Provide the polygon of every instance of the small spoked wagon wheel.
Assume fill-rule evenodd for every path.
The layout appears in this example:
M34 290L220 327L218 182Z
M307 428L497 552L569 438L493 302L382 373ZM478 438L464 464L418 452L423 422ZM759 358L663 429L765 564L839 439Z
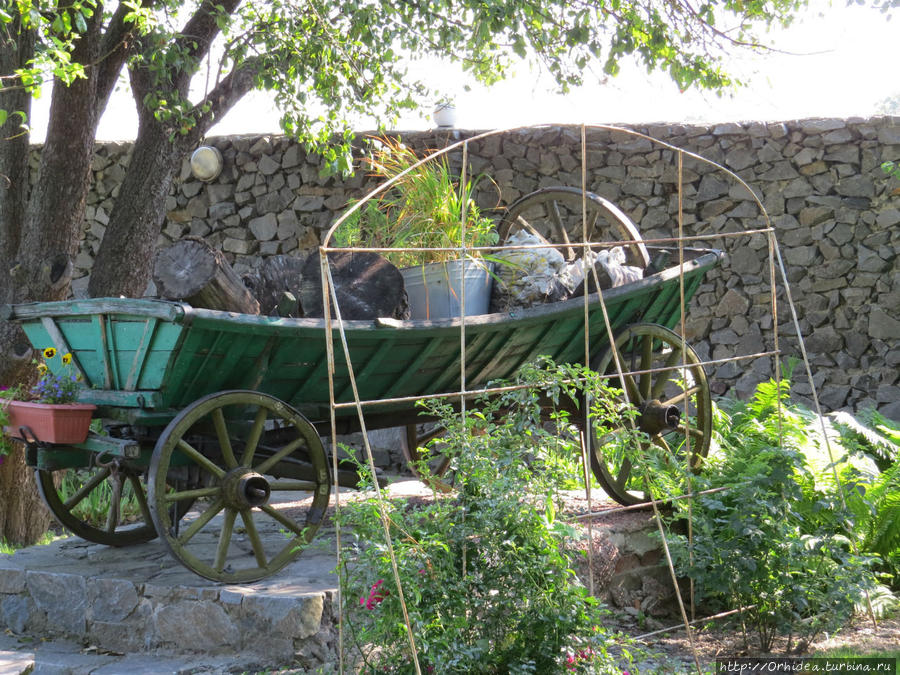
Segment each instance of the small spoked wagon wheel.
M273 396L252 391L236 390L210 394L190 404L171 421L157 441L150 467L149 502L154 525L173 556L197 574L213 580L232 583L248 582L270 576L298 557L319 528L329 501L330 479L323 445L312 424L297 411ZM167 489L167 483L178 484L178 475L189 467L199 467L204 475L202 483L175 490ZM176 524L170 519L171 506L195 500L194 508ZM270 444L268 434L277 439L277 448Z
M689 451L691 471L697 471L708 453L712 432L712 412L710 392L706 375L696 352L671 330L657 324L636 324L626 328L615 340L624 376L624 384L619 378L611 349L602 356L595 369L608 376L610 385L623 391L639 413L633 424L650 439L641 443L639 448L628 448L623 436L631 423L623 419L620 428L601 433L596 430L588 435L592 468L596 477L608 495L621 504L632 505L648 501L643 472L633 463L653 444L671 452L685 463Z
M429 442L440 437L445 432L442 426L432 423L426 424L411 424L406 426L402 449L407 465L414 475L435 490L441 492L450 492L453 488L453 474L451 470L451 459L445 455L440 453L440 448L435 448L427 455L428 461L428 467L427 472L423 470L422 462L427 456L421 451Z
M101 456L95 456L95 465L89 468L54 471L39 468L35 472L37 487L45 503L59 523L74 534L92 542L112 546L127 546L152 540L158 535L152 523L141 471L118 458L105 462Z
M596 194L571 187L561 186L544 188L523 196L511 204L498 226L499 242L506 243L511 235L523 229L538 235L550 243L564 245L560 250L565 258L570 261L583 256L580 248L568 245L583 240L585 220L587 228L587 242L619 242L626 250L626 264L643 268L649 266L649 256L636 227L629 217L610 201ZM586 205L586 219L583 218L583 205Z

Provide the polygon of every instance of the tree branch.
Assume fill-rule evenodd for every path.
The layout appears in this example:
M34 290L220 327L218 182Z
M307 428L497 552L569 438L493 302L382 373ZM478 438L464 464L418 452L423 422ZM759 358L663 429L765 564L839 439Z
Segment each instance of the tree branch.
M198 138L203 136L213 124L223 117L237 102L255 86L256 77L262 68L264 59L258 56L246 60L241 66L234 69L211 90L203 100L194 107L198 110L202 110L208 103L210 109L199 116L195 129L199 132Z
M102 103L100 109L104 108L111 94L129 52L130 42L135 30L134 24L125 20L126 15L131 11L121 2L111 19L100 43L100 53L101 57L98 67L97 94ZM153 4L153 0L142 0L141 8L150 8Z

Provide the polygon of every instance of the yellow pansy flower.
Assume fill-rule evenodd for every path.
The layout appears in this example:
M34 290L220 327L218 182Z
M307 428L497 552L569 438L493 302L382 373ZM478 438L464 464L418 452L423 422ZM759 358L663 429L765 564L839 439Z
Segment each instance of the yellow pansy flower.
M37 369L39 373L43 375L44 374L48 372L48 368L46 364L42 363L38 363L40 364L37 364Z
M65 366L66 365L70 364L73 358L71 353L67 353L62 356L62 362Z
M48 359L53 358L56 354L56 349L52 347L48 347L43 350L43 356Z

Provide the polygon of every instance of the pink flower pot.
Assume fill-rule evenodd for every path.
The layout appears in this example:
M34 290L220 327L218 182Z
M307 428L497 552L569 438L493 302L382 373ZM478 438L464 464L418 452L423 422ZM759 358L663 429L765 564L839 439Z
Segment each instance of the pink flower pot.
M87 437L95 405L74 403L66 404L50 404L11 400L6 407L9 420L3 432L12 437L33 440L32 436L41 442L59 444L75 444L83 442ZM27 428L24 436L20 430Z

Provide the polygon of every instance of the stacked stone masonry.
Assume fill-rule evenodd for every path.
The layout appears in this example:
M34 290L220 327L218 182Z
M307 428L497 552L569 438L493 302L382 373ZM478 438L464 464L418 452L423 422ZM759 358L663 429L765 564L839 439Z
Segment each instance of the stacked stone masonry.
M699 126L664 124L631 128L661 142L600 128L587 129L587 188L613 201L632 217L645 239L666 239L678 236L678 154L672 145L722 165L744 180L762 201L774 227L822 405L826 410L872 408L900 421L900 271L896 260L900 237L900 182L881 171L882 162L900 160L900 117L811 119L771 123L750 122ZM212 184L192 178L187 158L169 196L160 247L187 234L202 236L224 251L239 272L255 267L263 257L278 254L304 255L318 245L324 232L351 199L358 198L378 182L361 170L348 179L323 175L323 162L290 139L277 136L208 138L224 155L224 171ZM704 358L715 360L767 351L775 347L767 235L745 233L768 226L752 195L728 174L685 153L681 173L684 235L701 237L691 244L723 249L730 255L721 267L709 274L687 310L687 337ZM554 185L581 186L581 127L552 127L497 134L469 144L470 171L490 178L479 183L481 208L501 207L538 188ZM129 144L98 145L81 250L77 257L74 293L81 296L128 160ZM744 396L774 372L771 358L756 358L709 367L714 390ZM785 356L800 356L795 332L779 272L776 286L779 345ZM417 149L435 149L477 134L471 131L398 133L404 142ZM798 368L795 392L808 400L812 387ZM361 133L357 155L361 157L367 135ZM461 151L454 151L450 164L461 162Z

